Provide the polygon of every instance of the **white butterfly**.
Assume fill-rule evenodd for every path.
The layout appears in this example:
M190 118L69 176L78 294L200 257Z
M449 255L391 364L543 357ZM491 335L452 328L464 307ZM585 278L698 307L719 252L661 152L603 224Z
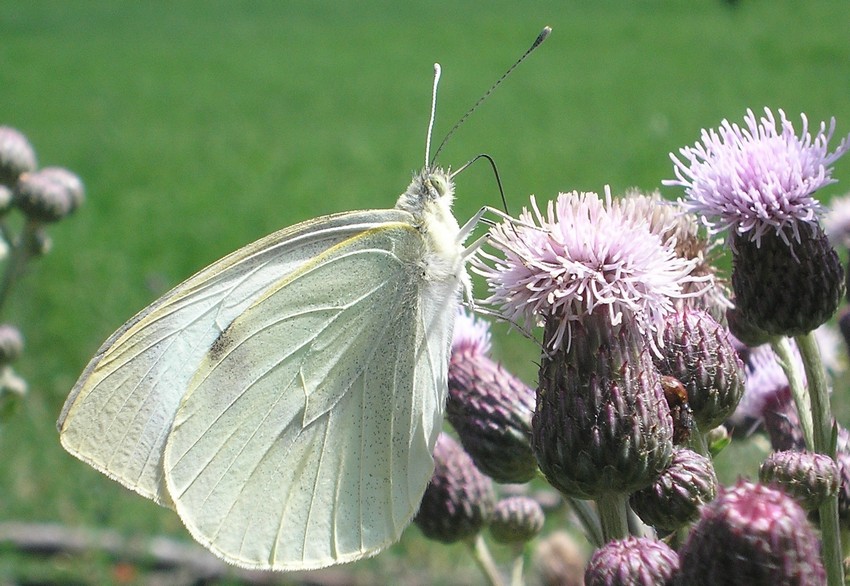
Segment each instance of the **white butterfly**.
M462 290L470 287L465 263L481 243L463 244L488 208L484 208L461 228L451 212L454 188L451 174L430 166L429 154L440 65L436 65L425 167L413 180L393 209L349 212L317 218L274 233L227 256L186 280L128 321L101 346L70 393L58 421L61 443L69 452L115 480L162 505L175 509L195 539L228 562L253 569L306 570L365 558L396 542L417 510L433 470L432 452L442 424L452 329ZM547 37L548 27L508 73Z
M416 175L393 209L350 212L317 218L274 233L227 256L183 282L127 322L102 345L71 392L58 421L62 445L76 457L144 496L176 510L194 538L227 561L249 568L285 570L310 569L367 557L396 541L416 511L433 469L431 453L441 427L452 326L463 285L468 282L463 242L480 216L461 229L451 212L453 177L440 169L426 169Z

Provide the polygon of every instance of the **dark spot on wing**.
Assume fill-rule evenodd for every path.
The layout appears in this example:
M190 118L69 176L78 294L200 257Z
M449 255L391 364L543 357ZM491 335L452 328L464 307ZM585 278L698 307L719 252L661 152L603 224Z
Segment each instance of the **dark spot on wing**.
M233 338L231 332L231 324L220 333L211 346L208 353L211 361L216 362L220 360L227 352L233 344Z

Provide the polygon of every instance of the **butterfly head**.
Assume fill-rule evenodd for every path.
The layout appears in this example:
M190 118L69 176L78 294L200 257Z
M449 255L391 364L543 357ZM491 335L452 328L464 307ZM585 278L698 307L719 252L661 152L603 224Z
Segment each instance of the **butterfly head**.
M446 215L451 216L451 210L454 194L454 184L449 173L439 168L427 168L415 174L411 183L397 201L396 208L409 212L421 220L426 216L442 217Z

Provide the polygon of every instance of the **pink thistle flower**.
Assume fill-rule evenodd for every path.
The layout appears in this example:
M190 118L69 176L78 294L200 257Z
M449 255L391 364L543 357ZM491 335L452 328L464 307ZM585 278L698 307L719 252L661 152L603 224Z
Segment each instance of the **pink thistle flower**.
M646 219L632 214L618 201L613 203L608 189L604 200L595 193L563 193L542 212L532 196L530 210L524 209L519 218L524 225L504 222L491 230L491 244L505 256L501 258L484 253L476 261L475 270L487 279L492 294L485 302L501 306L503 314L510 320L527 325L542 323L550 318L559 322L559 326L545 344L553 350L570 343L572 325L592 314L606 314L611 326L619 326L625 318L634 320L642 333L656 332L662 318L674 308L673 299L683 296L682 284L697 279L689 275L697 260L678 257L674 249L676 239L665 241L659 234L651 232Z
M745 117L746 129L723 119L718 129L702 130L700 143L679 150L684 161L671 153L676 179L664 181L664 185L677 185L685 188L687 196L684 207L701 215L703 223L714 233L727 229L739 236L745 235L758 246L763 235L772 229L790 246L789 232L795 241L800 242L800 225L807 225L815 231L820 204L811 196L817 189L834 182L831 165L850 148L850 141L846 137L831 154L827 148L835 130L835 119L831 119L829 129L823 121L813 139L810 133L806 116L801 114L803 127L799 137L783 111L779 110L779 131L773 112L765 107L765 116L758 120L750 109Z

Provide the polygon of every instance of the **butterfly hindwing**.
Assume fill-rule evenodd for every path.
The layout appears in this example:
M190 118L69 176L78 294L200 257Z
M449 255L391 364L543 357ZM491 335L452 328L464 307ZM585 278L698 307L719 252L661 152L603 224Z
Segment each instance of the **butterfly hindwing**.
M308 221L272 234L231 254L193 276L132 318L105 342L88 365L68 397L58 422L62 444L70 452L124 485L161 504L173 506L163 483L162 454L175 414L197 367L224 330L274 283L326 250L358 234L387 222L410 221L407 214L393 210L341 213Z
M272 286L222 333L199 366L180 406L167 443L164 463L169 492L181 517L196 539L230 562L252 568L308 569L365 557L396 541L415 512L432 471L431 453L441 419L450 326L454 305L422 293L431 285L423 280L424 243L419 232L408 223L385 224L357 235L324 252ZM427 336L427 329L446 333ZM456 297L449 288L448 300Z

